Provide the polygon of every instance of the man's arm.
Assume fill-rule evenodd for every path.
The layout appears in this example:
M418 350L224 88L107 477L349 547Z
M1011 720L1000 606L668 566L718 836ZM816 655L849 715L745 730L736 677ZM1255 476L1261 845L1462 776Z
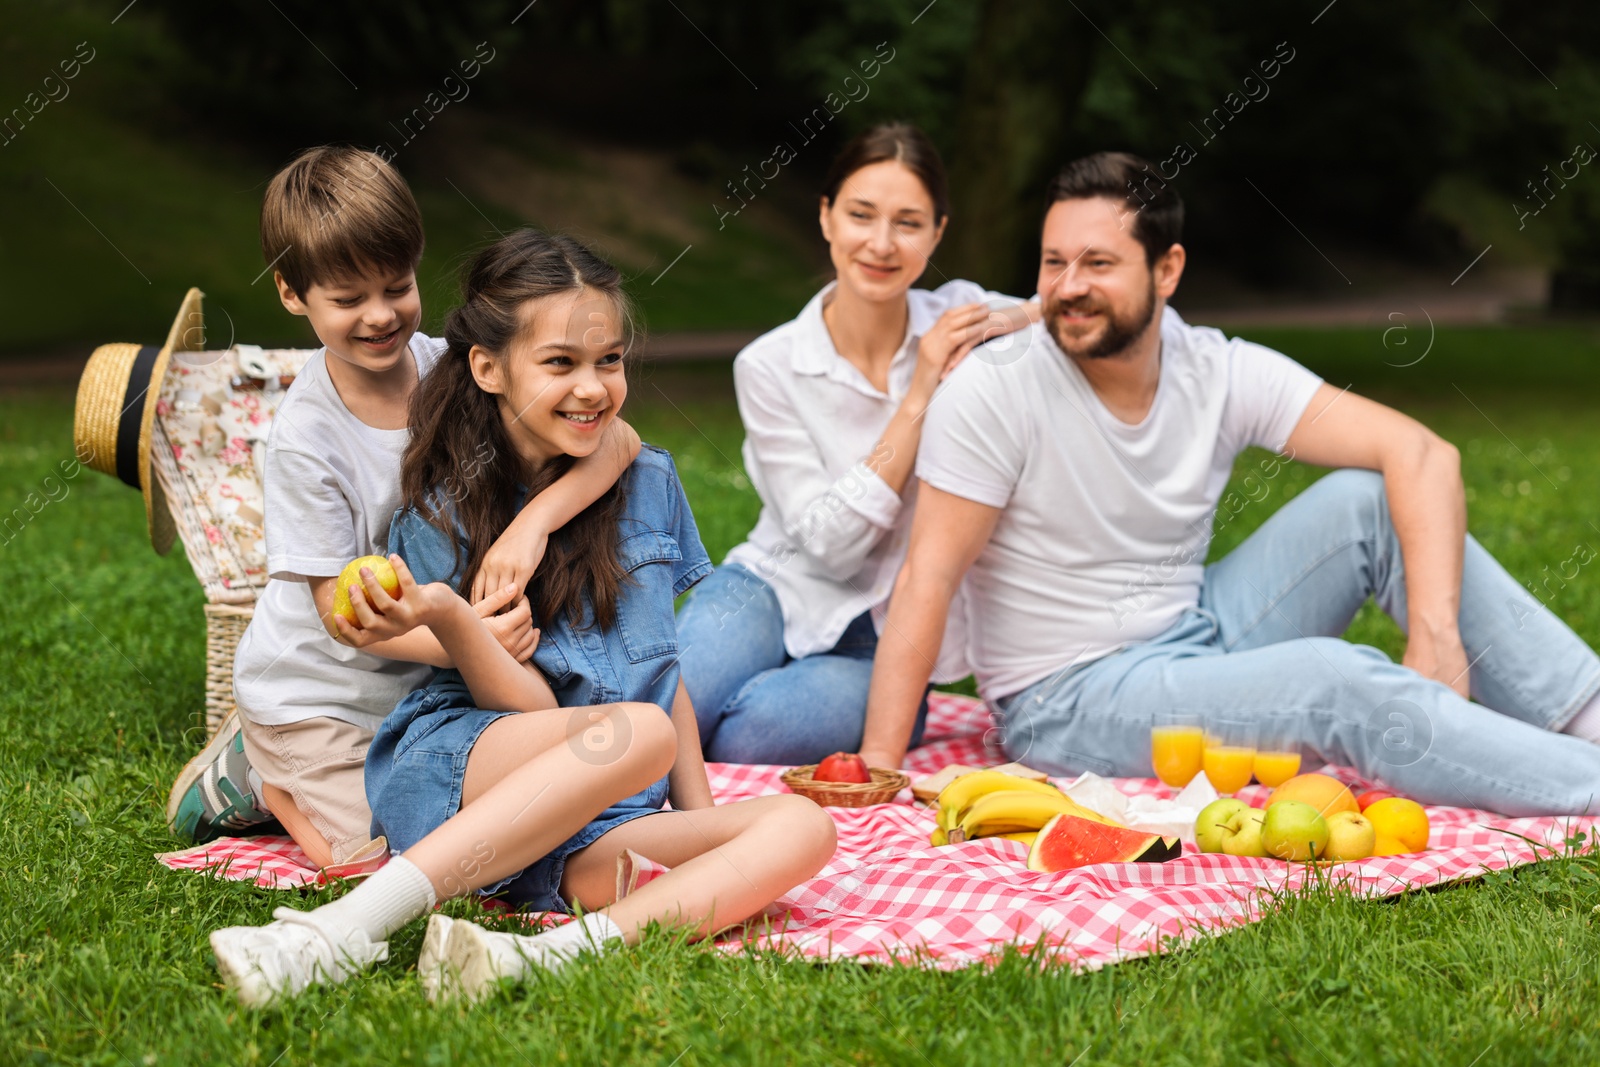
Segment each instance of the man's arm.
M989 540L1002 511L920 483L907 558L897 578L874 661L861 754L869 766L898 768L903 760L919 706L939 652L950 604L965 574Z
M1466 520L1466 510L1458 450L1416 420L1374 401L1322 384L1284 446L1296 460L1320 466L1365 468L1383 474L1389 509L1402 552L1406 585L1408 642L1402 663L1468 697L1468 661L1458 629Z

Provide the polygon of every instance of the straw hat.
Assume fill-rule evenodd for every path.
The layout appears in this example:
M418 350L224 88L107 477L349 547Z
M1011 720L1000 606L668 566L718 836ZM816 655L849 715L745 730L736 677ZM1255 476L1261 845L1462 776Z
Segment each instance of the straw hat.
M73 443L80 460L91 467L142 491L151 543L160 555L170 550L175 536L175 525L162 488L153 475L151 459L152 428L163 379L173 352L200 351L205 343L201 291L195 287L187 291L164 345L102 344L92 354L81 377L76 402Z

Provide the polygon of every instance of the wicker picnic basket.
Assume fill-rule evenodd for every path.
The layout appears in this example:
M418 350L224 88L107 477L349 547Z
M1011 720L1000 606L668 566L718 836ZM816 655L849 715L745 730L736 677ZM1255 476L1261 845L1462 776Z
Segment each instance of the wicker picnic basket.
M233 666L235 651L267 579L262 514L261 465L270 424L286 387L314 350L269 350L239 343L222 350L206 350L202 292L189 290L165 346L102 345L91 356L80 382L74 431L79 453L90 466L144 489L152 546L165 554L176 533L205 596L206 656L204 719L208 739L234 709ZM137 425L141 408L145 425Z
M901 771L883 768L870 768L871 780L863 783L844 783L818 780L812 777L817 768L816 764L795 767L781 774L781 782L793 792L806 797L823 806L860 807L889 802L903 789L910 785L910 778Z

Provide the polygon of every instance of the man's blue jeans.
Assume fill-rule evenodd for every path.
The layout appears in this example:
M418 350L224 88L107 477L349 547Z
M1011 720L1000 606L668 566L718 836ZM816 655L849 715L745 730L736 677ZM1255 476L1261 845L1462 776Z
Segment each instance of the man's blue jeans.
M877 635L868 612L856 617L830 651L793 660L784 649L782 611L772 586L740 564L723 564L699 584L677 617L682 679L694 706L706 759L723 762L786 764L813 763L836 751L855 752L860 748ZM928 705L924 698L911 741L913 748L921 739Z
M1199 605L1157 638L1052 676L993 704L1008 756L1057 774L1151 775L1150 730L1154 713L1169 710L1196 713L1209 724L1223 718L1259 721L1272 712L1290 712L1306 762L1345 764L1424 803L1482 808L1513 815L1600 813L1600 746L1558 732L1600 688L1600 658L1469 536L1466 540L1459 627L1469 662L1472 701L1391 661L1378 650L1339 639L1367 596L1404 627L1406 608L1402 557L1379 474L1343 469L1323 478L1273 516L1231 554L1207 568Z

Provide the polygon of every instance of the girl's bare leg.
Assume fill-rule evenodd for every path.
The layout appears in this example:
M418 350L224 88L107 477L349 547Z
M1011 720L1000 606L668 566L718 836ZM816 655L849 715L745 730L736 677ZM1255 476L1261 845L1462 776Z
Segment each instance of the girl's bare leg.
M697 810L665 812L632 821L612 830L569 859L561 887L563 896L589 910L603 910L630 944L637 941L640 928L653 920L672 927L688 926L694 936L708 936L744 921L793 887L816 874L834 855L837 828L826 811L811 801L795 795L778 795ZM615 903L616 859L627 848L672 869Z
M483 732L468 758L461 811L403 854L430 879L438 899L448 899L514 875L559 845L615 801L638 792L667 773L673 762L676 738L671 721L661 708L649 704L627 703L584 709L559 709L502 717Z

